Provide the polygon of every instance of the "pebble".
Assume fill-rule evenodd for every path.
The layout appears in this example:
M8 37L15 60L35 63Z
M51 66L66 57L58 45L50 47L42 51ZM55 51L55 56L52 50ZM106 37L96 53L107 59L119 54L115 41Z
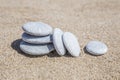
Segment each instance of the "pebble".
M44 36L34 36L24 33L22 35L22 40L29 43L34 44L41 44L52 43L52 35Z
M98 41L91 41L86 45L86 49L90 54L95 55L101 55L105 54L108 50L108 47L106 46L107 45L102 42Z
M38 45L26 43L27 42L22 41L20 44L20 48L24 53L32 55L44 55L49 53L54 50L54 48L53 44L44 44Z
M63 31L61 29L57 28L55 30L54 28L53 37L53 43L56 50L59 55L61 56L65 55L66 51L65 47L63 43L63 37L62 39L63 33Z
M51 34L52 34L52 27L47 24L40 22L29 22L25 24L24 23L23 27L22 27L25 32L25 33L36 36L45 36Z
M79 56L81 51L80 52L80 47L77 39L76 36L69 32L65 32L63 35L63 41L65 46L68 51L72 56L77 57Z

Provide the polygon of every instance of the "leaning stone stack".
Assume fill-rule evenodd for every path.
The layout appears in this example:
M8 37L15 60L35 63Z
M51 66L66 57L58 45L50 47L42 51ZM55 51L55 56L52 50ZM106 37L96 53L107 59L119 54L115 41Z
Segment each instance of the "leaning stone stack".
M20 44L20 49L25 53L32 55L42 55L47 54L54 50L56 50L57 53L61 56L65 55L67 51L71 54L71 55L76 57L80 55L80 48L77 38L72 33L68 32L63 32L61 29L57 28L53 30L52 27L44 23L40 22L29 22L25 24L24 24L22 28L23 28L24 32L22 35L22 40L23 40Z

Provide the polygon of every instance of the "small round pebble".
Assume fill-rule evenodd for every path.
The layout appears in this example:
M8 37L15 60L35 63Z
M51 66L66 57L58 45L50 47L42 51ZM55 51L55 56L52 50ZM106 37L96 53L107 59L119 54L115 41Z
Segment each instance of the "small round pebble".
M108 50L107 46L102 42L98 41L91 41L86 45L86 49L90 54L95 55L101 55L105 54Z
M68 51L72 56L77 57L80 55L80 47L77 39L76 36L69 32L65 32L63 35L63 40L64 44Z
M54 48L53 44L44 44L38 45L26 43L27 42L22 41L20 44L20 48L24 53L32 55L44 55L49 53L54 50Z
M61 29L57 28L56 28L53 33L53 43L56 50L58 54L62 56L65 55L66 51L65 47L63 43L63 37L62 39L63 33L63 31Z
M29 22L25 24L24 23L23 27L22 27L25 32L25 33L36 36L45 36L51 34L52 34L52 27L47 24L40 22Z
M24 33L22 35L22 40L29 43L34 44L41 44L52 43L52 35L44 36L34 36Z

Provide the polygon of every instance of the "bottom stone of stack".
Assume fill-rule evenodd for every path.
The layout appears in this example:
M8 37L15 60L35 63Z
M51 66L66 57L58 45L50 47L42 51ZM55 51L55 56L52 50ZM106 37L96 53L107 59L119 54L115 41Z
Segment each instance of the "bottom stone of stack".
M22 41L21 40L20 47L20 48L24 53L32 55L44 55L49 53L54 50L54 47L52 43L46 44L32 44Z

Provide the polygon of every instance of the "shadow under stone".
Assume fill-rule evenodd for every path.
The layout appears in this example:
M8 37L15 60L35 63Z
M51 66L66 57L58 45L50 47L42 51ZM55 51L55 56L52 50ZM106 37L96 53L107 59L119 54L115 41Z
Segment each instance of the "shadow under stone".
M83 48L83 49L85 53L90 55L90 54L86 49L86 47Z
M11 45L11 47L15 50L20 54L25 56L28 57L33 58L38 56L33 56L25 53L22 51L21 51L20 47L20 43L22 40L23 39L18 39L14 41L13 41Z

